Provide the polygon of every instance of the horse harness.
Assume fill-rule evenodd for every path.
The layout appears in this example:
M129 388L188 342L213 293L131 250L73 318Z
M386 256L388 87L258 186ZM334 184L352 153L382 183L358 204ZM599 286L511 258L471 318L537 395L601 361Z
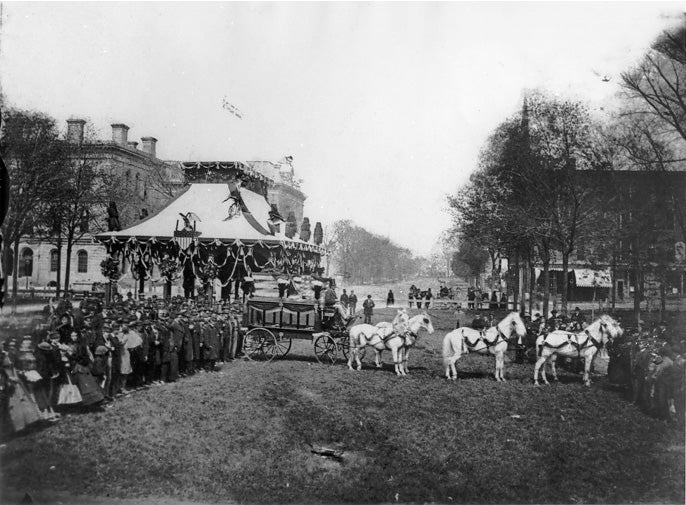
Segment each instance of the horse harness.
M478 338L472 343L466 335L464 337L468 347L472 348L476 346L479 342L483 342L486 346L487 349L494 346L502 341L508 341L498 326L494 326L497 330L497 334L493 341L490 341L485 338L486 330L481 330Z
M399 334L394 331L389 334L382 339L385 346L388 341L395 337L401 337L404 341L403 346L408 347L412 345L417 339L418 335L411 330L408 329L404 334ZM408 337L413 339L412 343L408 343Z
M603 342L597 340L592 336L588 330L583 330L587 337L583 344L582 344L577 341L572 340L571 336L576 334L568 333L567 338L567 342L564 342L556 346L549 343L544 340L542 346L558 349L566 345L570 345L576 349L579 356L581 355L581 351L591 346L591 345L599 349L603 349Z

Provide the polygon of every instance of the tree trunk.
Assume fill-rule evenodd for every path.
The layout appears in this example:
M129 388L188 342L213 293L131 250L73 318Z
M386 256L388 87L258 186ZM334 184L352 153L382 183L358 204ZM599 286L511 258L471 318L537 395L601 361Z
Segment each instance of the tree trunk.
M665 317L666 307L666 271L662 270L660 274L660 321L663 321Z
M515 272L516 277L515 278L516 282L513 282L514 286L512 287L513 295L513 310L517 310L517 308L519 301L521 282L521 278L519 264L519 255L515 253L514 260L514 265L512 266L508 264L508 268L511 272Z
M536 287L536 281L535 268L530 258L529 261L529 313L532 318L533 316L535 299Z
M18 254L19 248L20 236L18 233L13 244L14 255L13 268L13 276L12 297L13 301L12 310L13 315L16 313L18 292L18 265L20 260Z
M549 270L550 266L550 260L546 259L543 263L543 270L542 274L543 278L543 305L542 307L543 317L547 319L549 311L548 312L550 293L550 274Z
M616 279L615 281L616 273L616 255L617 254L613 253L611 264L611 311L614 314L616 307Z
M57 251L57 261L56 284L56 289L55 298L59 298L61 291L61 269L62 247L62 241L59 237L56 243Z
M562 251L562 276L563 274L562 283L561 310L563 316L566 317L568 308L567 306L568 302L568 288L569 284L568 277L569 263L569 259L570 251Z
M70 262L73 245L68 239L67 244L66 256L65 267L64 295L66 295L70 290L69 286L70 278Z
M638 321L640 321L640 307L642 290L641 274L638 263L637 259L634 259L634 273L634 316L638 326Z

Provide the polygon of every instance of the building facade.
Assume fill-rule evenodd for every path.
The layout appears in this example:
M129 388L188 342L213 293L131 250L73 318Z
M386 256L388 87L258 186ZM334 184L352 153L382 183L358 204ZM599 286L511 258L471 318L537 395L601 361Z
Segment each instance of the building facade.
M160 211L186 184L184 174L190 166L197 166L230 164L248 175L250 181L265 186L268 201L275 204L285 219L292 211L299 226L303 222L305 196L300 189L299 181L294 178L292 166L283 167L267 161L249 162L185 162L162 160L157 157L157 139L150 136L142 137L139 142L129 140L129 126L119 123L111 125L112 140L89 140L84 138L85 120L71 118L67 123L67 141L81 146L81 155L98 169L114 175L119 187L113 190L113 199L116 203L121 230ZM108 230L106 211L103 207L91 222L91 226L73 246L71 258L66 259L66 245L62 245L61 256L54 242L28 237L20 242L18 251L17 286L19 292L51 292L57 284L59 258L60 283L64 283L67 260L70 272L68 289L75 291L91 290L94 283L107 283L100 270L100 263L106 256L105 248L93 240L93 234ZM120 286L133 289L135 282L125 268ZM8 291L14 283L10 270L7 280ZM9 254L13 262L13 251Z

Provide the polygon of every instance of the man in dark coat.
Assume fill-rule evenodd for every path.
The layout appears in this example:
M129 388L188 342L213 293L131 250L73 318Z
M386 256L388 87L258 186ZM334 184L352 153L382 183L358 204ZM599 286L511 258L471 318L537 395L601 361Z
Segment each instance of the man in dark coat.
M343 292L340 298L340 301L343 306L343 307L347 309L349 304L349 297L347 293L346 294L346 289L343 289Z
M330 282L324 294L324 306L333 306L338 302L338 298L334 289Z
M349 312L351 316L356 314L356 308L358 300L357 296L354 292L352 289L349 297L348 300L350 310Z
M471 327L476 330L483 330L486 326L486 322L481 315L482 314L477 314L473 320L472 319Z
M371 322L373 313L373 309L375 305L370 294L367 298L363 303L364 323L368 324L372 324Z

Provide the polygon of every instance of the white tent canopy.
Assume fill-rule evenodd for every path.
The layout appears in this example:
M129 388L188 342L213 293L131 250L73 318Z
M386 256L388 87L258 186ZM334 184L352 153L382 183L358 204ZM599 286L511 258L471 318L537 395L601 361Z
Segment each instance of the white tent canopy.
M161 210L155 214L127 229L98 234L96 238L104 243L126 241L135 237L140 241L156 240L167 241L174 239L175 233L184 229L184 216L190 215L189 220L197 240L204 243L216 241L222 242L239 240L244 243L256 242L269 243L279 243L287 248L294 248L323 253L323 249L313 243L305 242L295 237L290 239L284 234L285 224L281 224L279 232L274 232L270 225L270 205L263 196L243 188L237 189L244 204L243 210L236 212L237 207L231 197L231 185L223 183L193 183ZM230 216L230 209L235 212Z

